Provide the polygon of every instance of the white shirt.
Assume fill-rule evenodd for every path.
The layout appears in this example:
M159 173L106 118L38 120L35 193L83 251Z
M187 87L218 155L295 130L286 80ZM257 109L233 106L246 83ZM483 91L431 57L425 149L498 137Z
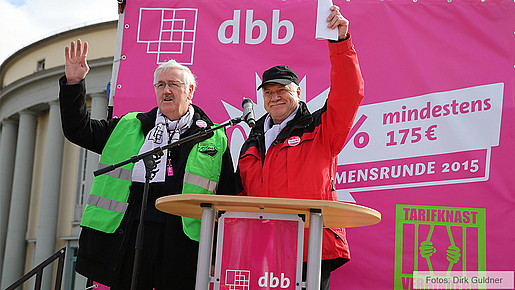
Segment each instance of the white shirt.
M293 113L288 117L280 124L274 124L272 127L272 120L270 114L268 114L266 118L264 123L265 141L266 152L267 152L272 143L273 143L281 131L286 127L287 123L295 117L297 112L299 108L299 106L297 106L297 107Z

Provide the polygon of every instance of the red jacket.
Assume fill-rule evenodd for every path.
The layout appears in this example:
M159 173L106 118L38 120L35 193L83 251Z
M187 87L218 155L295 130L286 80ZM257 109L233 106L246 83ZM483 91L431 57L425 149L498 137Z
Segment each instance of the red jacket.
M294 119L290 121L270 147L265 158L264 127L264 122L266 115L259 119L242 147L240 154L238 168L244 189L242 195L266 197L277 197L306 199L337 200L334 184L337 162L337 156L343 147L359 106L364 96L364 85L356 53L350 37L345 41L329 44L331 67L331 88L325 105L320 109L312 113L309 112L305 103L300 102L298 112ZM350 259L349 247L346 240L345 229L324 229L323 238L322 259L344 258ZM306 260L307 238L306 231L304 258Z

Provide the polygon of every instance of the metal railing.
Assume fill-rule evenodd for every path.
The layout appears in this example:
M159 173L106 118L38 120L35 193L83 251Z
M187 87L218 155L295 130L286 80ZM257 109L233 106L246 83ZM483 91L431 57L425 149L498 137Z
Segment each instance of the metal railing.
M34 290L40 290L41 288L42 276L44 268L50 264L55 260L58 259L58 266L56 276L55 286L55 290L60 290L61 288L62 279L64 266L66 248L62 248L37 266L18 280L8 287L6 290L13 290L25 282L33 276L36 275L36 279L35 283Z

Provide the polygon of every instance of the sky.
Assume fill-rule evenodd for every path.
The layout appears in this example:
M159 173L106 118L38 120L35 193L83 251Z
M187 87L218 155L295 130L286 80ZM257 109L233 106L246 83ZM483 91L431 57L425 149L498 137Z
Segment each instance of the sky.
M118 19L117 0L0 0L0 65L10 56L27 45L55 34L87 25Z

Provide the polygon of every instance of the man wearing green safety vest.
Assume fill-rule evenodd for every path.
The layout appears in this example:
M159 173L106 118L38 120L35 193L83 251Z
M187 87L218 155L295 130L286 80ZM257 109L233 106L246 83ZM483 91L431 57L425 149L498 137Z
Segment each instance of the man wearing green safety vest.
M217 130L207 135L167 150L157 164L157 172L150 184L145 217L139 217L146 171L142 161L120 167L108 173L95 177L81 223L82 228L79 243L76 271L93 281L107 285L114 289L130 289L134 257L134 249L138 223L143 218L145 230L138 277L137 289L194 289L200 224L198 220L169 215L154 209L155 200L161 196L184 193L214 194L232 194L236 192L233 166L224 130ZM67 139L78 145L101 155L99 167L115 164L139 154L170 143L215 125L199 107L191 104L196 84L195 77L189 69L172 60L160 65L154 72L154 84L158 106L147 113L129 113L121 117L108 120L90 120L86 105L85 77L89 70L86 59L89 45L78 40L65 49L65 75L59 80L60 88L59 94L63 132Z

